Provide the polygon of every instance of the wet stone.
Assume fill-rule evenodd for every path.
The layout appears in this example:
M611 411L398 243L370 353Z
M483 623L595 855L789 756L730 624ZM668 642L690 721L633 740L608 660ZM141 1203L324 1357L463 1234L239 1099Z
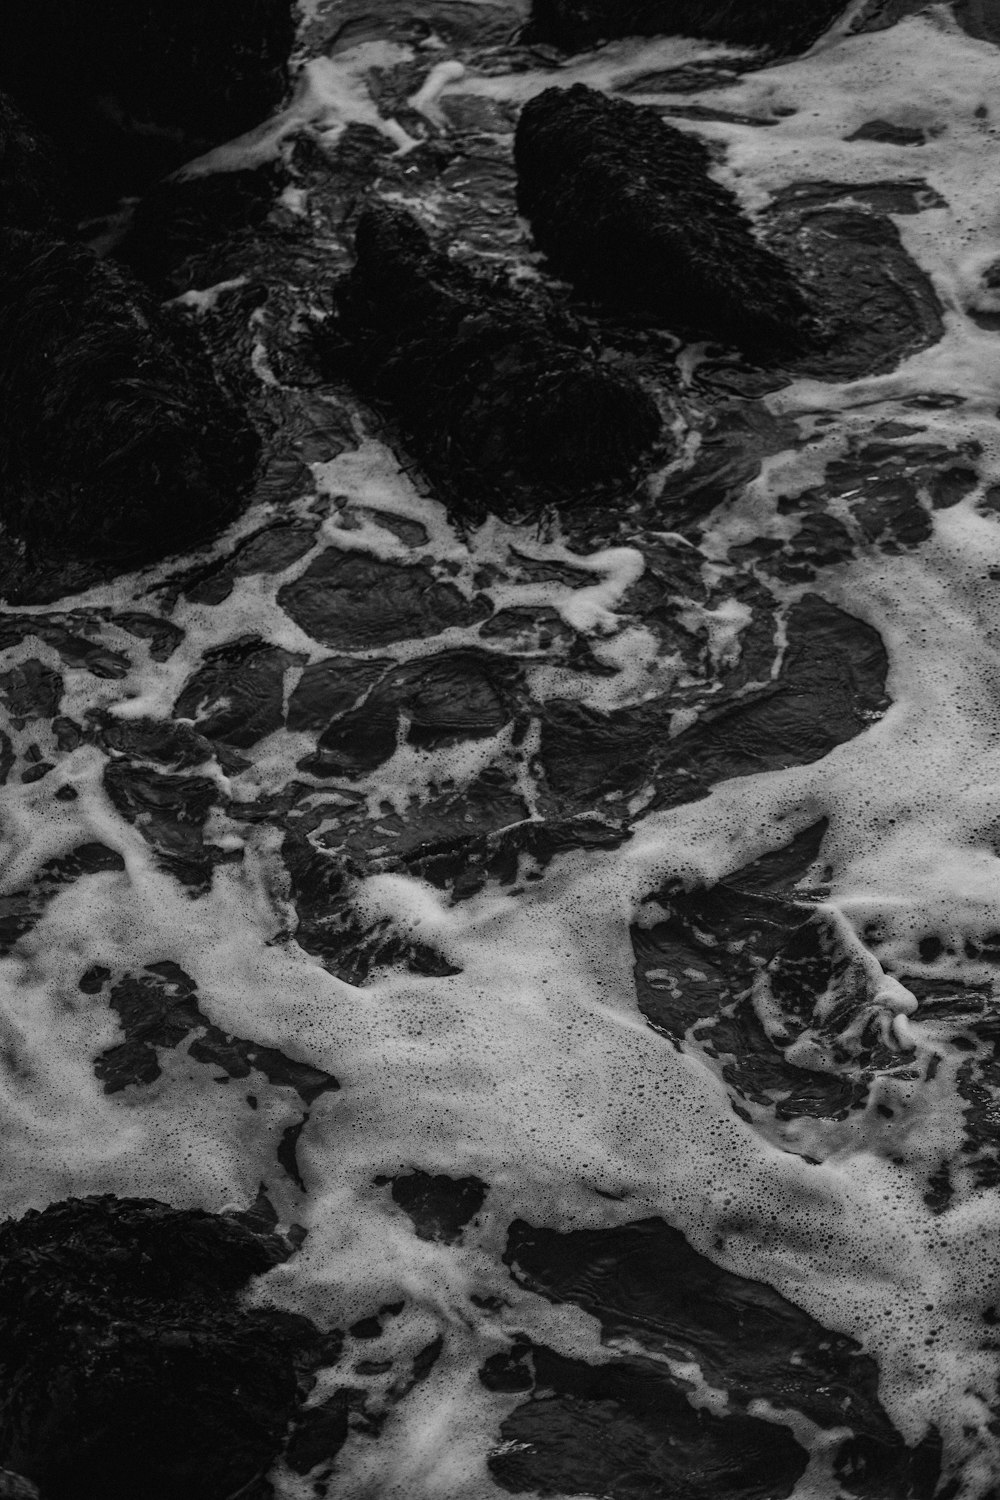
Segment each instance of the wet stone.
M193 720L197 731L211 740L221 740L240 749L247 749L282 726L284 717L285 679L289 669L305 662L305 657L267 643L255 636L228 642L205 653L202 666L183 688L173 709L176 717Z
M299 1402L297 1364L319 1341L311 1323L295 1314L241 1307L239 1295L248 1282L286 1259L294 1247L279 1235L255 1232L234 1217L174 1209L156 1201L107 1197L64 1201L0 1226L0 1461L36 1482L46 1500L78 1500L83 1494L126 1500L140 1493L154 1500L212 1500L260 1485L282 1448L287 1425Z
M0 699L11 716L15 728L23 728L27 721L37 719L50 720L58 714L63 688L62 676L33 656L7 672L0 673Z
M362 704L333 721L319 738L316 753L299 761L299 769L321 776L355 776L370 771L390 758L401 740L423 750L464 740L495 736L510 717L509 696L515 684L518 670L502 656L462 649L395 667L371 689Z
M280 588L277 602L310 637L334 649L360 651L384 646L408 639L433 635L449 628L467 626L490 615L489 602L481 595L469 600L451 583L438 580L425 565L400 565L353 553L342 553L330 547L309 565L302 577Z
M680 1493L692 1500L785 1500L808 1465L808 1455L786 1427L742 1415L718 1416L690 1404L684 1384L651 1359L621 1358L597 1366L567 1358L541 1345L530 1346L536 1394L502 1421L499 1432L504 1444L487 1459L491 1475L504 1490L548 1495L598 1493L612 1500L671 1500Z
M510 1228L505 1259L518 1283L556 1302L573 1301L600 1321L604 1342L625 1338L656 1355L697 1363L707 1384L728 1393L730 1407L746 1409L757 1399L801 1413L824 1429L850 1428L852 1433L839 1447L838 1469L856 1472L866 1494L931 1497L940 1471L940 1440L932 1433L914 1449L907 1448L878 1400L878 1367L852 1338L828 1330L770 1287L729 1273L694 1250L679 1231L655 1218L610 1229L562 1233L515 1221ZM685 1385L650 1361L614 1361L609 1365L575 1367L587 1399L611 1400L634 1380L636 1393L641 1410L683 1409L669 1397L676 1392L693 1418L694 1412L684 1398ZM742 1479L739 1459L730 1482L734 1493L769 1494L767 1465ZM783 1472L789 1476L786 1494L801 1471L788 1428L770 1427L771 1442L785 1443L789 1469L771 1471L771 1481ZM549 1434L544 1414L535 1406L537 1421L519 1423L521 1434L530 1429L536 1443L545 1434L550 1453L558 1443L558 1422ZM661 1372L662 1389L642 1400L643 1378L653 1380ZM548 1358L535 1375L539 1386L547 1386ZM725 1417L715 1439L726 1446ZM662 1479L654 1494L673 1495ZM741 1428L728 1429L739 1450ZM589 1423L573 1424L581 1435ZM756 1434L767 1454L764 1434Z
M159 862L183 884L195 891L204 891L211 885L213 865L229 855L204 841L204 826L211 808L219 800L219 789L215 780L206 776L166 774L116 758L104 770L103 785L114 807L128 822L133 823L156 852Z

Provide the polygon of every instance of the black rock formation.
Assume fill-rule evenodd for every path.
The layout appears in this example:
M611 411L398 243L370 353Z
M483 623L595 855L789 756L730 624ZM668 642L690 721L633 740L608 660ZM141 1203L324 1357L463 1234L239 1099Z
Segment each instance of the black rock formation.
M368 400L391 411L424 468L457 508L509 505L532 510L629 484L661 435L661 420L654 401L632 376L601 361L578 325L563 315L515 296L502 281L481 278L433 248L421 227L406 212L377 205L364 211L356 232L356 265L335 287L336 317L322 335L327 369L352 379Z
M584 50L603 40L630 35L682 35L762 48L778 55L800 52L812 43L846 7L842 0L754 0L533 0L530 22L524 40L551 44L568 51Z
M29 229L49 228L58 221L57 206L62 200L65 187L53 148L6 95L0 93L0 227L14 226Z
M156 1201L104 1197L65 1201L0 1226L0 1462L35 1481L46 1500L73 1500L100 1495L105 1500L210 1500L246 1492L265 1475L279 1451L298 1396L294 1353L316 1337L311 1323L288 1313L241 1308L238 1295L250 1280L288 1257L292 1247L277 1234L258 1232L237 1219L191 1210L176 1210Z
M12 228L0 235L0 522L32 552L137 560L165 554L205 536L229 518L252 475L258 450L257 436L217 384L198 345L182 345L151 296L107 262L98 262L86 249L44 233Z
M710 154L700 139L664 123L654 111L579 85L548 89L524 106L515 135L519 206L555 272L572 282L583 294L681 330L734 342L766 357L801 345L810 330L809 309L786 264L757 239L734 194L709 176Z
M290 0L216 0L209 6L197 0L6 0L0 83L65 152L77 208L112 207L119 194L138 191L201 152L260 123L281 99L286 85L285 64L295 36Z

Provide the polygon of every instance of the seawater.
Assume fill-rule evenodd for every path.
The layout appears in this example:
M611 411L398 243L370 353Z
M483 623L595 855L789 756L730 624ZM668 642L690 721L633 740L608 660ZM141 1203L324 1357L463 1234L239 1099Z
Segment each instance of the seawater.
M515 888L492 883L464 902L397 870L360 877L351 895L357 915L435 948L457 972L441 978L383 966L357 987L338 979L298 945L276 827L224 811L286 787L315 738L281 729L246 752L246 770L200 767L221 789L209 834L236 857L217 866L207 894L186 892L107 797L99 748L59 751L47 728L11 731L20 756L35 742L55 768L34 783L11 776L0 803L3 893L25 890L44 863L92 840L119 852L125 868L67 884L0 964L0 1212L10 1216L69 1195L114 1191L216 1210L248 1207L264 1179L281 1214L308 1230L301 1252L257 1283L253 1296L338 1327L402 1300L379 1351L410 1356L443 1331L443 1353L425 1381L389 1413L378 1442L354 1435L336 1460L337 1495L477 1500L502 1493L485 1467L502 1418L521 1398L486 1391L476 1371L518 1331L576 1358L609 1359L596 1319L518 1287L501 1261L508 1224L517 1217L559 1229L599 1228L661 1215L712 1261L773 1287L878 1360L882 1404L908 1443L936 1426L961 1496L984 1496L999 1479L996 1352L984 1339L983 1311L1000 1300L1000 1198L974 1181L962 1156L962 1108L946 1026L922 1012L906 975L997 985L996 968L964 945L1000 928L1000 522L976 505L1000 478L1000 340L982 318L1000 307L983 274L1000 256L1000 52L962 32L944 7L931 7L882 32L852 36L848 18L804 57L683 96L684 104L772 120L766 129L719 119L679 122L720 146L718 172L753 213L803 177L866 184L920 174L941 204L896 220L906 249L930 276L944 309L945 336L886 374L840 383L798 379L764 398L798 438L705 525L701 574L724 581L734 546L787 533L779 501L816 485L849 444L896 420L909 426L897 443L979 444L979 488L934 517L931 537L896 556L864 545L808 587L875 628L889 651L889 710L816 763L725 781L700 800L645 815L637 798L630 839L614 850L573 850ZM651 1030L637 1008L630 931L666 880L711 884L824 817L829 913L859 952L887 1038L941 1064L933 1077L883 1080L850 1118L757 1126L736 1115L718 1072ZM3 654L5 672L33 656L63 674L67 717L164 718L209 649L251 632L298 655L285 694L306 664L330 654L292 621L275 596L326 548L441 566L468 599L489 565L495 606L544 605L588 639L608 674L583 678L540 660L531 682L537 698L572 695L603 710L668 690L679 664L626 609L646 562L639 544L580 553L558 534L493 521L461 533L370 434L354 451L313 466L313 486L291 510L325 517L312 549L279 574L242 577L219 605L175 597L168 613L184 637L167 661L109 622L100 639L130 660L125 676L98 678L33 635ZM216 1025L329 1070L342 1087L316 1102L296 1152L305 1193L275 1176L275 1149L297 1111L278 1088L249 1112L238 1089L219 1087L179 1049L154 1085L104 1094L93 1061L122 1037L113 1011L78 986L88 968L133 971L168 958L184 968ZM616 88L724 50L678 39L615 43L558 70L440 72L419 101L429 111L465 94L519 103L553 81ZM388 765L350 782L374 821L499 763L513 769L530 815L535 808L531 746L500 735L428 751L401 741ZM458 1244L424 1242L375 1179L414 1169L483 1179L487 1200ZM301 118L330 133L375 109L362 85L369 57L316 66L297 96L309 105L233 148L223 166L275 149ZM177 560L30 613L161 608ZM713 651L736 661L749 614L735 600L705 621ZM920 148L846 139L872 116L925 131ZM838 1491L819 1440L795 1500L832 1500ZM396 660L482 639L475 624L391 648ZM927 1172L947 1156L956 1194L944 1214L924 1201ZM214 547L221 558L271 516L258 507ZM385 518L420 522L427 541L407 546ZM517 561L552 563L556 577L525 580ZM274 1480L288 1500L311 1490L285 1471ZM928 934L943 944L932 965L919 955ZM875 921L883 934L876 954L862 939ZM636 102L664 102L653 84ZM784 584L786 605L808 589ZM913 405L946 393L953 405Z

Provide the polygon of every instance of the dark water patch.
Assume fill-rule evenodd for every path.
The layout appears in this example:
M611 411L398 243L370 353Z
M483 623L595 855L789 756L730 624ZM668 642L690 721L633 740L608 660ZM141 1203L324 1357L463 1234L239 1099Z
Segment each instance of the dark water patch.
M347 375L368 399L391 410L422 466L460 512L480 504L530 510L628 484L651 459L662 428L655 400L626 372L601 361L582 329L564 315L512 291L499 277L481 278L433 248L419 224L407 213L380 205L363 213L356 230L356 266L334 289L336 319L321 330L329 369L340 376Z
M60 674L32 656L6 672L0 674L0 699L11 717L12 727L21 731L30 720L50 720L58 714L63 690L63 680Z
M295 666L303 664L306 658L265 642L258 637L242 637L207 651L202 658L203 664L181 691L172 712L179 718L193 720L198 732L211 740L220 740L239 749L248 749L283 725L284 718L285 684L287 673Z
M490 602L481 594L468 601L453 584L437 579L426 565L384 562L363 554L328 549L312 562L300 578L280 588L278 603L310 637L336 650L361 651L436 634L449 628L467 626L491 614Z
M318 740L316 752L299 761L299 769L318 776L355 776L367 773L390 758L402 742L419 749L431 749L460 741L495 736L509 721L512 710L511 695L519 674L516 664L498 654L462 648L395 667L370 689L362 704L332 719Z
M902 125L878 118L866 122L845 138L850 141L871 141L900 146L923 146L928 138L927 132L921 128Z
M538 1344L527 1346L536 1394L504 1419L499 1430L504 1443L487 1459L490 1472L502 1488L517 1493L529 1490L540 1495L599 1494L612 1500L671 1500L680 1493L692 1500L780 1500L791 1493L808 1464L808 1455L786 1427L741 1415L718 1416L690 1405L684 1385L653 1360L625 1357L597 1366L570 1359Z
M9 953L18 940L35 927L49 904L64 886L86 875L106 873L119 873L125 870L125 861L119 853L96 841L81 844L68 853L46 861L39 869L28 888L0 897L0 953Z
M576 849L614 849L631 837L628 828L589 811L576 817L522 820L491 833L426 843L404 854L402 864L412 874L450 892L455 900L465 899L477 893L491 880L507 886L538 880L554 857Z
M557 274L570 280L580 292L616 306L629 308L679 331L707 334L749 348L766 359L801 344L809 326L809 309L787 266L756 238L734 195L711 178L709 149L694 136L669 126L653 111L575 84L571 89L549 89L530 101L521 112L515 139L519 209L531 222L534 238Z
M766 1400L775 1408L800 1412L826 1430L849 1426L853 1434L842 1443L834 1464L847 1490L857 1494L931 1498L940 1470L940 1440L932 1432L914 1449L907 1448L878 1401L878 1367L853 1339L830 1331L770 1287L727 1272L693 1249L679 1231L654 1218L611 1229L560 1233L517 1221L510 1227L504 1259L519 1283L553 1301L572 1301L599 1319L605 1342L627 1337L659 1356L697 1364L707 1385L727 1393L730 1406L746 1409L752 1401ZM648 1382L657 1370L666 1391L683 1392L685 1384L649 1361L634 1361ZM602 1374L614 1377L618 1363L580 1368L582 1377L601 1389ZM785 1429L771 1427L773 1441Z
M394 664L391 659L384 658L364 661L349 657L334 657L306 665L289 700L287 726L292 732L325 728L334 719L350 710L385 674Z
M115 680L125 677L131 669L131 662L124 653L110 649L101 637L101 615L74 611L70 614L24 615L0 614L0 650L12 648L33 637L52 647L59 655L66 667L86 670L98 678Z
M47 1500L77 1500L84 1494L127 1500L141 1492L155 1500L215 1500L220 1495L263 1493L264 1476L280 1453L288 1425L300 1401L299 1376L322 1349L322 1338L304 1317L274 1310L245 1309L238 1298L249 1281L288 1258L294 1246L281 1235L255 1231L236 1217L177 1209L149 1200L107 1197L64 1201L0 1226L0 1370L0 1459L37 1482Z
M476 1176L454 1178L441 1174L431 1174L420 1170L397 1175L391 1179L375 1178L377 1186L391 1181L392 1200L409 1216L418 1238L446 1244L459 1242L463 1230L482 1208L488 1186Z
M531 19L524 38L532 43L548 43L569 51L581 51L603 40L630 35L682 35L768 49L770 53L785 54L801 51L826 30L844 9L843 0L803 0L792 8L778 0L687 0L577 0L532 0Z

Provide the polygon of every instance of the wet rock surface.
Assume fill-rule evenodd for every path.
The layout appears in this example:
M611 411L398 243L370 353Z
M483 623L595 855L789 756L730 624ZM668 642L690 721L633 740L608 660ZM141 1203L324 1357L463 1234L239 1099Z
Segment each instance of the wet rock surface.
M615 485L627 486L644 459L648 467L663 424L653 398L629 373L600 362L583 329L567 317L514 295L499 278L478 278L434 248L415 219L402 211L382 207L365 211L355 234L355 268L334 289L335 321L323 331L327 368L344 372L375 402L389 407L424 465L459 512L480 505L536 511L551 502L578 501Z
M556 273L570 279L580 292L665 322L671 328L695 331L764 352L793 348L809 334L809 309L788 268L755 237L734 196L709 176L709 153L700 140L661 121L655 112L576 84L568 89L548 89L528 103L520 115L515 140L519 208L531 223L534 238Z
M545 42L575 52L606 39L630 35L680 35L708 38L740 45L766 48L775 54L796 53L811 44L845 8L840 0L807 0L791 9L777 0L669 0L563 0L533 0L528 36L532 42Z
M90 1492L122 1500L140 1490L161 1500L184 1495L209 1499L261 1483L279 1450L297 1399L296 1350L316 1340L311 1324L293 1315L241 1308L238 1295L248 1282L287 1257L292 1247L278 1235L255 1233L232 1218L170 1208L157 1202L106 1197L67 1201L0 1226L0 1315L5 1392L0 1411L0 1449L5 1461L36 1482L45 1496L65 1500Z

